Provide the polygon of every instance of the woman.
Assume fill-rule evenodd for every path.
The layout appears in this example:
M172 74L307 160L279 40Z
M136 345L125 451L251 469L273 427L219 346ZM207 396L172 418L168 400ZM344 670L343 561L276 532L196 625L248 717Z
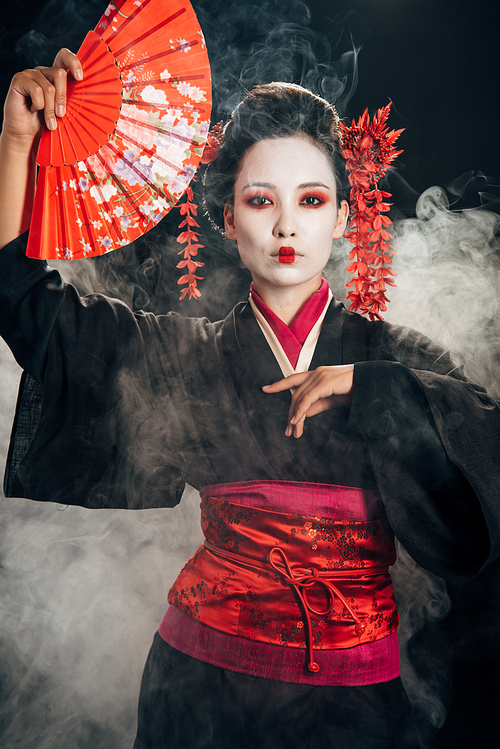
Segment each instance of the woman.
M408 702L398 676L397 615L388 568L395 558L392 531L422 566L453 581L471 577L497 552L498 409L482 390L466 382L443 351L417 333L381 323L369 323L333 300L321 275L334 238L343 235L348 215L336 113L326 102L298 87L280 83L256 88L234 112L217 159L208 167L205 204L213 221L233 239L254 280L250 300L218 323L172 315L132 314L122 303L99 296L81 299L72 287L64 288L57 273L23 254L32 202L35 152L41 113L52 130L63 113L66 69L77 79L82 72L76 57L62 50L51 68L16 75L6 103L1 159L2 333L26 371L9 458L6 494L97 507L157 507L177 504L186 481L200 490L206 542L184 568L168 596L171 604L156 636L143 677L136 747L418 747Z

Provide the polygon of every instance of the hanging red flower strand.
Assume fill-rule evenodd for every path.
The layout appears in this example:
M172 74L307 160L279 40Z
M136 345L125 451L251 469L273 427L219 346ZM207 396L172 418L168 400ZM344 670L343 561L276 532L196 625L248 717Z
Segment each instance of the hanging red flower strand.
M200 297L201 293L197 287L197 280L204 279L196 274L196 269L205 264L194 259L199 249L205 246L199 242L200 233L195 232L194 227L201 228L196 220L198 207L193 200L193 190L188 186L186 193L186 201L180 205L180 214L187 216L179 225L179 229L186 228L177 238L177 243L187 243L185 248L179 251L178 255L183 255L183 259L176 266L181 269L187 268L188 272L180 277L177 283L180 285L187 284L186 288L181 290L180 301L187 296L188 299ZM223 123L219 122L209 132L206 145L200 163L207 164L217 158L223 140ZM194 176L192 182L197 181Z
M392 223L387 214L392 204L386 201L392 194L378 188L379 180L386 174L388 167L403 151L395 151L394 143L404 130L389 130L386 125L391 103L378 110L371 122L367 111L349 127L341 123L344 156L349 175L352 216L351 229L345 236L355 246L350 250L348 272L355 276L346 285L353 288L347 296L351 303L350 310L368 313L371 320L382 319L381 313L387 310L386 286L396 286L392 278L397 274L390 268L394 248L390 243L392 236L387 227Z
M177 264L177 268L187 268L188 272L180 277L177 283L180 285L187 284L187 286L181 290L180 300L184 299L187 295L188 299L200 297L201 293L197 287L197 280L202 280L203 277L196 275L196 269L203 266L205 264L194 259L200 248L205 247L199 241L200 234L195 231L193 227L200 228L195 218L197 214L198 207L193 200L193 192L190 186L186 191L186 201L180 205L180 214L186 217L179 225L180 230L185 227L185 231L181 232L177 238L177 243L188 243L178 254L183 255L183 259Z

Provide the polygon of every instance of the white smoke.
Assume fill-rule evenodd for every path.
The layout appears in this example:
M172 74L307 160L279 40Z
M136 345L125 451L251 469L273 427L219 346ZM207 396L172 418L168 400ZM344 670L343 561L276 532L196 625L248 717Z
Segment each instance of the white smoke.
M200 542L198 494L188 489L178 509L139 511L89 511L81 508L4 498L1 502L0 646L2 661L0 720L0 745L5 749L71 749L79 747L118 749L133 745L138 695L142 670L152 638L166 609L166 594L181 567ZM0 460L4 462L20 371L5 345L1 341L0 364L2 384L0 408Z

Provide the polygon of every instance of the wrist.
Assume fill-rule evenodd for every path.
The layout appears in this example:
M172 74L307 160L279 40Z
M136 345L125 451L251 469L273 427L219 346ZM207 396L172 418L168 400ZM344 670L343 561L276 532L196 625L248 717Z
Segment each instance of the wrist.
M40 135L21 135L11 131L4 125L0 135L0 148L5 155L12 154L19 157L34 158L37 152Z

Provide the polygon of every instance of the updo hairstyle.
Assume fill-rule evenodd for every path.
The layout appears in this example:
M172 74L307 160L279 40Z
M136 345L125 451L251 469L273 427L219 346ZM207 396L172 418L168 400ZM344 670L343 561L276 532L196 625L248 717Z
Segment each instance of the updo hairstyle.
M258 85L247 94L233 112L231 118L225 127L222 147L216 159L209 164L204 177L204 206L212 223L219 231L224 232L224 208L227 203L232 205L234 201L234 186L241 160L248 148L261 140L305 135L330 161L335 177L338 203L348 199L349 190L344 158L341 154L341 139L338 115L334 107L325 100L299 85L280 82Z

